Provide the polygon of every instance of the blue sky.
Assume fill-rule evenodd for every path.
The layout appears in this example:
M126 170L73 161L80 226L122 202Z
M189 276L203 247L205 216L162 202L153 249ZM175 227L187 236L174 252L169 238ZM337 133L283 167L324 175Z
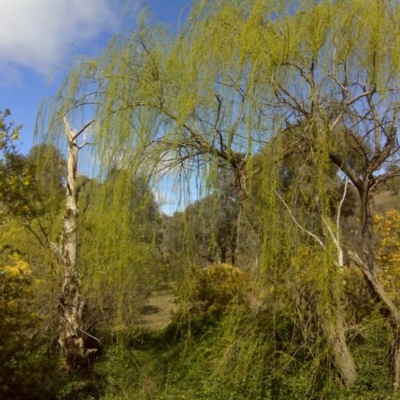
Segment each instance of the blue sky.
M133 30L138 12L145 3L150 9L155 22L167 22L175 30L182 25L190 10L191 0L130 0L127 9L125 0L0 0L0 110L11 109L13 120L24 125L21 135L23 143L22 152L27 153L33 143L33 133L36 115L40 102L47 96L55 94L66 71L66 66L75 57L79 55L95 56L101 53L113 35L126 29Z

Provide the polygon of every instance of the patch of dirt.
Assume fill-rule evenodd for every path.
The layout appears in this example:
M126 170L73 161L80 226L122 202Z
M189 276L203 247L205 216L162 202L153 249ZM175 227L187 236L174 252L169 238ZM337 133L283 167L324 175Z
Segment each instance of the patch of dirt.
M140 308L140 315L139 324L146 328L156 330L161 330L168 326L171 321L171 313L176 310L176 306L174 302L174 294L173 290L154 290L146 300L146 303Z
M376 211L379 212L383 212L388 211L393 209L400 210L400 199L399 194L392 191L386 191L375 195L374 199Z

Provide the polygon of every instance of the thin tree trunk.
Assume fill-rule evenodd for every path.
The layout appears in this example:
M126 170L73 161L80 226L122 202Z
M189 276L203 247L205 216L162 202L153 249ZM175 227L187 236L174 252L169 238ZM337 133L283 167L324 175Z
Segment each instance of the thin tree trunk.
M76 142L79 135L71 131L68 122L64 118L66 136L68 144L68 171L67 182L66 205L64 220L61 255L61 259L64 267L64 277L63 279L59 306L60 322L59 343L66 361L69 371L76 369L78 366L87 364L87 356L89 352L85 346L85 333L83 329L82 315L85 304L80 294L80 288L81 286L77 269L77 217L78 213L77 204L77 180L78 152L79 148Z
M332 355L335 366L343 383L347 388L353 385L357 377L356 366L347 344L345 334L344 320L339 311L332 310L333 315L332 320L324 318L322 322L322 327L326 339L332 350Z

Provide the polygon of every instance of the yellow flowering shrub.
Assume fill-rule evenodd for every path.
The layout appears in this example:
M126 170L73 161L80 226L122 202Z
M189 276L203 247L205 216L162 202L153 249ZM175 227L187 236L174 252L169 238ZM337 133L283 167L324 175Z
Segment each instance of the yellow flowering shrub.
M216 264L206 268L196 268L194 272L194 288L190 300L191 309L201 314L219 314L230 304L234 302L242 304L247 301L246 289L248 288L248 280L244 272L238 268L228 264Z
M378 240L376 244L376 262L380 270L379 276L387 292L392 299L393 300L400 300L400 298L398 294L400 290L400 212L396 210L391 210L382 214L378 214L374 216L375 226L375 231Z
M34 281L31 271L26 261L17 254L12 254L0 264L0 384L0 398L7 398L11 394L16 395L25 391L28 393L36 384L40 377L38 374L41 369L36 364L40 358L36 357L38 345L35 333L39 317L32 310L31 304L32 296L32 285Z
M30 286L32 282L31 270L26 262L18 255L12 254L5 265L0 265L0 313L7 318L7 315L12 314L15 312L23 312L23 304L31 292Z

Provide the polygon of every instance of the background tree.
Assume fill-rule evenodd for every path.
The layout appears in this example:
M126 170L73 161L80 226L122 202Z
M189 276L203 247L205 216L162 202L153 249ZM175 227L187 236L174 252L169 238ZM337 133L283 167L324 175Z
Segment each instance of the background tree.
M109 329L111 321L121 331L132 328L137 322L139 309L143 306L143 300L164 276L160 251L162 237L161 216L149 182L144 177L122 168L111 168L103 182L92 179L85 185L80 194L81 223L78 229L79 235L79 250L78 267L85 279L82 290L88 301L88 310L85 323L92 327Z
M1 337L1 373L0 392L2 398L53 398L55 389L54 360L48 357L51 338L51 318L54 312L51 300L53 293L49 292L48 276L49 272L46 261L46 254L42 246L44 236L40 229L52 226L51 220L58 206L52 202L54 209L43 212L41 201L50 198L51 185L37 185L36 171L37 163L31 157L19 154L18 143L18 132L21 127L7 121L11 113L8 109L0 114L0 131L2 158L0 162L0 287L0 310L2 317L0 325Z

